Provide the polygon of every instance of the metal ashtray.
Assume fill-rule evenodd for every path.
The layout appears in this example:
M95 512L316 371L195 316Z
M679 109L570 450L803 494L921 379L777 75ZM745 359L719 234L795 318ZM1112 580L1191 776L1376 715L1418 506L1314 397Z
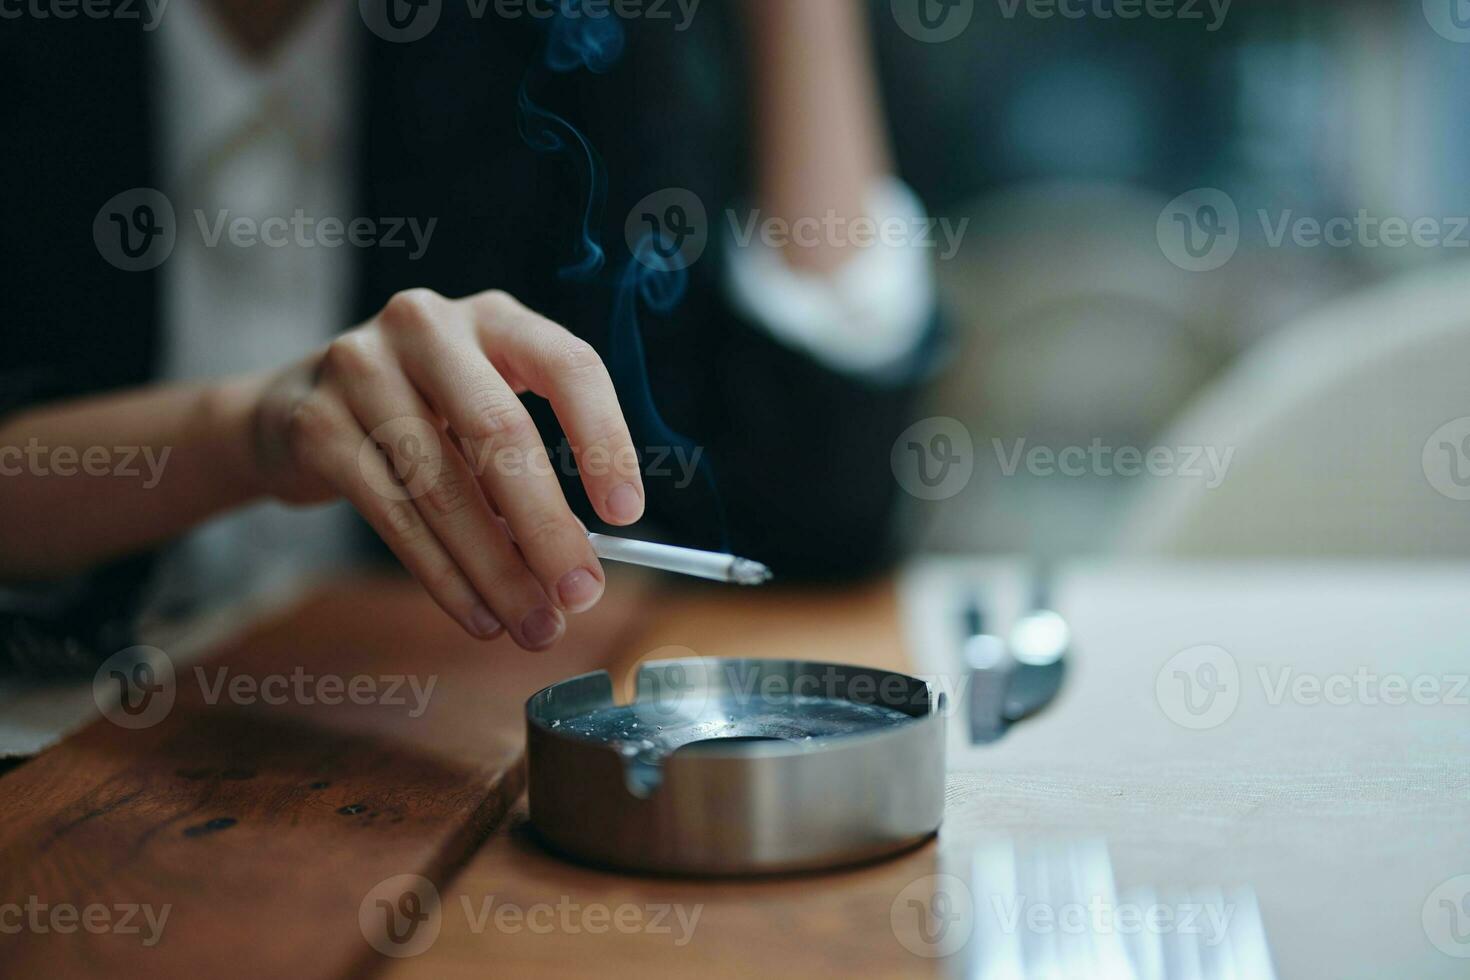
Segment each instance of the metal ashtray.
M660 873L742 875L827 868L872 859L911 846L936 832L942 818L944 778L944 698L916 677L864 667L787 660L691 659L644 663L637 674L635 701L615 704L610 676L603 670L552 685L527 700L529 799L532 825L548 846L576 859L620 869Z

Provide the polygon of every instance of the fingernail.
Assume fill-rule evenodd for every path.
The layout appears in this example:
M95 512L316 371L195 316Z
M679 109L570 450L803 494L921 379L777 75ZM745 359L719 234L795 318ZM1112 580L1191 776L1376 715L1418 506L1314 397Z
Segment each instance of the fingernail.
M591 572L583 568L577 568L563 576L558 583L558 593L564 607L575 613L583 612L595 604L602 597L603 585Z
M501 630L503 626L487 607L482 604L476 607L470 615L470 628L475 635L484 638L488 638Z
M541 607L529 614L522 623L521 631L524 642L539 649L548 646L556 640L562 629L562 618L552 609Z
M627 524L637 521L642 515L644 507L642 494L632 483L624 483L613 489L609 494L607 500L607 507L610 517L617 522Z

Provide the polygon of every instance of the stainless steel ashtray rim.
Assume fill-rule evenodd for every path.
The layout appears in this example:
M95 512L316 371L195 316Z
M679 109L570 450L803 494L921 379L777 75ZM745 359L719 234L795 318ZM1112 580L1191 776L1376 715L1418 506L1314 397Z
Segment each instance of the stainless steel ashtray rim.
M600 670L549 686L527 700L528 780L533 828L552 847L575 857L628 869L680 873L741 874L833 866L901 849L935 832L943 811L944 696L916 677L871 667L813 661L696 658L645 663L637 673L638 698L617 704L609 675Z
M880 699L883 706L909 715L913 721L945 711L945 694L936 694L926 681L892 671L843 663L773 660L760 658L686 658L645 662L638 667L635 698L618 704L607 670L596 670L550 685L530 697L525 705L528 724L557 737L566 737L604 748L612 748L609 740L560 726L561 719L552 717L556 691L575 691L585 696L574 699L573 708L594 707L641 708L652 717L670 713L666 708L645 697L656 686L673 686L672 674L691 671L704 682L698 685L700 695L681 694L678 711L683 717L706 707L712 689L708 681L715 670L727 680L735 669L759 672L761 682L796 673L790 692L742 691L733 685L720 685L717 690L725 698L733 698L742 709L761 701L769 703L790 701L792 698L843 699L861 704L875 703L881 688L887 687L889 696ZM712 738L700 741L700 755L794 755L824 748L835 737L844 740L883 737L889 733L883 728L812 735L801 740L779 738L740 742L737 738ZM824 696L821 685L801 684L801 678L812 678L808 671L821 669L829 686ZM867 701L868 694L850 688L864 679L872 679L874 702ZM846 675L848 689L840 696L832 691ZM903 688L900 696L892 696L895 688Z

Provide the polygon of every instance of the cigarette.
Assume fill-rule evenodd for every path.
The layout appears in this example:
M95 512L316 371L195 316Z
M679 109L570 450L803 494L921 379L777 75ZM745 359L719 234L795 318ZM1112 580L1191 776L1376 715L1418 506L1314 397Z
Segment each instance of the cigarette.
M763 584L773 577L768 567L758 562L728 554L715 553L636 540L619 538L590 532L589 539L600 558L720 582L751 586Z

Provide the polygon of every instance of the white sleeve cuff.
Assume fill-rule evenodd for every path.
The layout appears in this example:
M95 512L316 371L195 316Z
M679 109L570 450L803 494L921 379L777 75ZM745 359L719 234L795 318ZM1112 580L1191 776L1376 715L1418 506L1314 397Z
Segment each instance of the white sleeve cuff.
M851 256L833 273L826 276L792 269L758 215L727 235L727 284L734 306L787 346L803 351L829 368L855 374L879 373L914 353L931 321L936 304L936 290L930 255L932 236L926 213L911 189L895 178L883 178L868 192L867 218L831 226L841 241L851 244ZM803 239L830 234L826 228L783 228L779 229L799 246Z

